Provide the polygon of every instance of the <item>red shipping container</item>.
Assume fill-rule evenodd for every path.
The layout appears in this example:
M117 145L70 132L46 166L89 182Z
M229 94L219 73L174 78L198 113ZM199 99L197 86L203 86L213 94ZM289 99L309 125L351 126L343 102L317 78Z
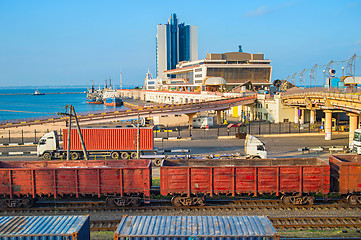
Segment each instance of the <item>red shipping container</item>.
M85 145L87 151L105 151L109 150L130 151L137 151L137 128L82 128L81 131ZM140 151L149 150L153 150L154 146L153 141L153 128L140 128L139 141L139 147ZM71 129L71 150L82 150L81 144L77 129ZM63 149L67 151L68 143L68 129L63 129Z
M55 198L63 196L74 196L78 198L85 196L95 196L99 197L106 196L131 196L138 195L146 197L150 197L151 177L151 160L124 160L118 161L110 160L102 161L0 161L0 194L5 197L12 199L27 196L34 198L44 196L52 196Z
M268 159L252 160L244 159L222 160L164 160L160 169L161 179L161 195L180 195L184 196L209 195L229 195L234 196L244 194L273 194L277 195L291 193L319 193L328 194L330 187L330 166L319 158L290 158L288 159Z
M361 155L331 155L329 159L330 159L331 174L331 191L340 193L341 194L357 193L361 193Z

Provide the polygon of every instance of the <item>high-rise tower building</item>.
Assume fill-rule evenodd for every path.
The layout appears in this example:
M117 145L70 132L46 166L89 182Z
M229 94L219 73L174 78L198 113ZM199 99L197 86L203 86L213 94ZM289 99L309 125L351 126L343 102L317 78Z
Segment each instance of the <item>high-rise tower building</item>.
M157 50L156 58L157 68L157 79L165 80L167 75L163 72L167 70L175 69L177 64L182 61L193 61L198 60L198 39L197 26L192 26L181 23L179 24L176 14L172 14L166 25L159 24L157 27Z

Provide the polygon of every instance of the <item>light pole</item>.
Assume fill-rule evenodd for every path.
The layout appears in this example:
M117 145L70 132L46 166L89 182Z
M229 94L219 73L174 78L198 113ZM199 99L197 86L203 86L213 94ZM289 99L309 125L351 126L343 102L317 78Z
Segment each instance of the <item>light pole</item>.
M344 76L344 69L346 68L342 67L342 76Z
M323 70L324 79L323 82L323 87L325 87L325 74L326 70Z

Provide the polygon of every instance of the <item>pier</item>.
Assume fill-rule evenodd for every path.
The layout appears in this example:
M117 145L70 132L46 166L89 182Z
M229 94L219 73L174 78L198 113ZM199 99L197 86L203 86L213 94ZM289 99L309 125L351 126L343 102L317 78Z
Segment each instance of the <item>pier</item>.
M85 92L61 92L57 93L43 93L44 95L59 94L82 94ZM0 94L0 96L4 96L17 95L34 95L34 93L8 93L6 94Z

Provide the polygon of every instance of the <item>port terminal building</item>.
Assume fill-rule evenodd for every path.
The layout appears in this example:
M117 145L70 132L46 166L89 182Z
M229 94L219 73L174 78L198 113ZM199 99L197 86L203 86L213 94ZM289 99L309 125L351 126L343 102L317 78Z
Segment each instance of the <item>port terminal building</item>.
M145 84L146 90L169 91L175 91L198 92L204 91L219 92L230 92L240 86L244 86L243 91L250 90L268 89L271 84L272 67L270 64L272 60L264 59L264 55L260 53L256 54L241 52L228 52L226 53L208 53L205 59L193 61L183 61L178 63L175 69L167 70L163 72L168 76L165 81L160 82L146 77Z

